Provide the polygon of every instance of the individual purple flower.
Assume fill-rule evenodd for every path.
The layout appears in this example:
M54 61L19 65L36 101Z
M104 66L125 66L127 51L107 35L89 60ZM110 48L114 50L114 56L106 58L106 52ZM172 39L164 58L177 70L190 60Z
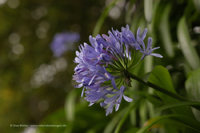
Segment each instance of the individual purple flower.
M122 32L120 33L117 29L116 31L112 30L118 40L120 40L122 37L122 42L128 46L130 46L135 49L141 51L139 52L143 53L143 56L141 58L142 61L146 56L151 55L156 57L163 58L163 56L160 56L162 55L156 53L152 53L154 49L155 50L159 48L161 47L152 48L152 43L153 39L151 37L149 38L148 39L147 49L145 46L144 42L143 42L146 36L147 32L147 28L146 27L142 34L141 35L141 30L142 29L138 28L136 36L136 40L133 34L129 29L129 27L127 24L126 28L122 27Z
M112 31L116 38L120 41L126 45L124 46L128 46L137 49L135 50L139 50L141 49L140 44L141 39L143 41L145 38L147 33L147 29L146 27L142 34L141 35L141 30L139 27L137 31L136 38L134 35L129 29L129 27L127 24L126 28L122 27L122 32L117 31L119 30L113 30L112 28Z
M79 41L80 37L80 35L78 33L74 32L64 32L62 33L58 33L55 35L53 40L50 46L51 49L55 57L59 57L65 52L69 50L72 50L74 43Z
M114 96L107 98L108 97L103 98L105 99L104 102L102 102L99 104L103 107L107 108L106 111L106 116L110 113L112 113L114 105L115 105L115 111L118 111L119 107L121 103L122 97L128 102L132 102L133 100L130 98L124 95L124 92L126 88L127 87L122 85L120 88L120 90L118 90L116 85L115 82L112 82L113 87L118 91L107 93L112 94L114 94Z
M79 88L83 87L81 96L86 96L85 99L90 103L89 107L100 100L104 100L100 104L101 106L106 108L106 115L112 113L114 106L116 111L118 110L122 99L122 97L128 102L132 102L132 99L124 95L124 91L126 90L126 85L130 87L131 80L126 80L130 78L126 76L126 72L131 68L131 69L135 67L134 56L134 51L138 51L144 54L141 59L142 60L148 55L150 55L162 58L163 57L159 54L152 53L152 51L160 47L153 48L151 47L152 43L152 38L149 38L147 47L145 47L144 40L147 33L147 28L141 33L140 27L138 28L136 36L129 30L129 26L127 24L126 28L122 27L121 32L117 30L108 31L108 35L103 34L102 36L98 35L95 38L90 35L89 39L91 46L85 43L79 47L79 51L76 51L76 57L74 61L77 65L74 70L75 72L73 76L73 80L75 80L78 84L74 87Z
M156 57L163 58L163 56L157 53L152 53L153 51L161 47L158 47L152 48L152 44L153 40L150 36L148 39L148 43L146 48L145 49L145 45L143 41L141 39L141 44L143 48L143 49L140 50L141 53L143 53L143 57L142 55L141 60L143 60L146 56L151 55Z

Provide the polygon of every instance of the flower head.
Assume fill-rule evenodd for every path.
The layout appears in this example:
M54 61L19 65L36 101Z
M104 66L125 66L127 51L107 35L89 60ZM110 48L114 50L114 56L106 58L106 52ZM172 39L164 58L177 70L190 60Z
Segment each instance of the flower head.
M51 47L51 49L53 52L55 57L60 57L64 52L72 49L73 47L73 45L74 43L79 41L80 37L81 36L77 33L73 32L62 32L64 33L59 33L55 35L50 47Z
M84 99L90 102L89 107L100 100L104 100L99 104L106 109L106 115L113 112L114 105L116 111L118 110L122 99L122 96L127 102L132 102L132 99L124 95L124 91L126 90L126 85L130 86L130 80L126 80L130 78L126 76L126 72L133 67L134 57L136 51L143 53L141 60L143 60L147 55L151 55L162 58L163 57L159 54L152 53L152 51L160 47L153 48L151 47L152 43L152 38L149 38L147 48L144 43L145 38L147 33L147 28L141 33L140 27L138 28L136 36L129 30L129 26L127 24L126 28L122 27L121 32L117 30L108 31L108 35L103 34L102 36L98 35L95 38L90 35L89 39L91 46L85 43L79 47L79 51L76 51L76 57L74 61L77 65L74 70L75 74L74 73L73 78L78 84L74 87L79 88L83 87L81 96L86 96Z

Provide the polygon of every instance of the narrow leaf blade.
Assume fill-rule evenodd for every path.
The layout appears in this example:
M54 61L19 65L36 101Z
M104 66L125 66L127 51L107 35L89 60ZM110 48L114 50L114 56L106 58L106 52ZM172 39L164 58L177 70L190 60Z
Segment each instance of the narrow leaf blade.
M144 0L144 9L145 17L146 21L150 23L152 19L152 15L153 11L152 13L153 4L153 0Z
M190 105L188 106L195 105L199 105L200 107L200 102L197 102L187 101L185 102L181 102L175 103L167 104L157 109L156 112L160 112L160 111L175 107L184 106Z
M191 41L188 31L186 23L186 20L184 16L179 20L177 32L178 39L180 43L181 49L185 58L189 64L191 68L196 69L199 67L200 67L200 63L198 55L196 51L192 45L191 46Z

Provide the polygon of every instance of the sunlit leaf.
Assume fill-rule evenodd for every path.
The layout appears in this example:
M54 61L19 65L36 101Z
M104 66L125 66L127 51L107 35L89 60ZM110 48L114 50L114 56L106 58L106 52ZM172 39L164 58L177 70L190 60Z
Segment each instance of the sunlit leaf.
M191 67L191 68L196 69L199 67L200 67L200 63L198 55L195 49L191 44L192 44L191 41L188 31L186 23L186 19L184 15L179 21L178 26L177 33L178 39L180 43L181 49L185 58Z
M200 12L200 1L198 0L193 0L194 5L199 12Z
M146 21L150 23L152 19L152 15L153 11L152 13L153 4L153 0L144 0L144 12Z
M75 106L76 92L75 90L72 90L68 95L65 102L65 109L66 117L68 121L73 121L75 116Z
M173 43L171 37L171 35L169 29L170 29L169 26L169 14L171 9L171 5L167 5L165 8L161 18L161 21L159 27L161 35L165 50L169 57L173 57L175 53L174 52Z

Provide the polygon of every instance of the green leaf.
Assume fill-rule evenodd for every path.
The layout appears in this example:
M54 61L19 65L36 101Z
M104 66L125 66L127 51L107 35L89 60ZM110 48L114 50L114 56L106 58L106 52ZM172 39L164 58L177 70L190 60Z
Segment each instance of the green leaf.
M147 131L154 125L163 119L167 118L167 116L163 116L161 117L151 118L151 120L148 120L151 122L149 124L143 127L135 133L143 133Z
M200 12L200 1L198 0L193 0L194 5L199 12Z
M128 25L131 21L132 15L133 11L132 13L134 2L135 4L135 0L131 0L127 5L127 10L125 16L125 21Z
M107 124L106 128L105 128L103 133L109 133L113 132L114 127L118 124L117 123L123 115L127 109L127 108L123 109L122 111L118 112L118 114Z
M173 43L171 37L171 35L169 29L170 29L169 24L169 15L171 10L171 6L170 4L166 6L162 15L160 23L159 28L161 35L164 46L166 52L169 57L173 57L175 53L174 52Z
M151 123L146 126L145 126L135 133L143 133L147 131L149 129L154 125L160 121L164 119L169 119L169 118L177 121L183 125L187 127L195 130L200 132L200 122L199 122L196 120L191 118L184 115L173 114L171 115L167 115L155 118L153 119L155 120L151 121Z
M103 111L101 107L97 104L93 105L92 107L88 107L88 102L82 99L81 98L82 102L78 102L76 105L75 111L76 117L73 122L71 122L73 125L73 133L79 133L89 131L103 132L105 127L106 127L111 117L112 116L105 116L105 111ZM99 122L99 121L103 121L104 122ZM97 123L99 124L94 124Z
M175 89L174 89L170 74L169 73L167 69L165 67L161 66L156 66L151 73L151 74L148 81L154 83L159 86L164 88L165 89L166 89L174 93L176 93Z
M185 83L185 85L188 96L189 99L197 101L200 101L199 97L200 97L199 89L200 87L200 82L199 84L200 78L200 68L198 68L198 69L190 73L190 74L188 78Z
M144 12L146 21L150 23L152 19L152 15L153 11L152 13L153 4L153 0L144 0Z
M143 84L153 88L154 89L162 93L167 95L180 101L189 101L187 99L175 93L161 87L155 84L148 81L149 82L146 82L140 78L131 73L127 71L126 73L125 71L125 75L126 75L131 78Z
M186 78L193 70L192 69L186 60L185 59L183 63L184 65L184 71Z
M142 80L143 78L143 81L148 82L149 78L151 74L151 72L147 72L144 76L143 74Z
M191 105L189 106L194 105L199 105L200 107L200 102L195 102L188 101L184 102L180 102L176 103L167 104L157 109L156 112L160 112L160 111L164 110L175 107L184 106Z
M154 96L149 94L146 94L146 98L149 99L147 100L156 106L163 106L165 104L163 102Z
M139 15L133 16L133 19L131 21L130 26L130 30L134 33L133 31L137 31L139 20L138 22L139 18Z
M66 116L67 121L74 121L75 113L75 106L76 92L75 90L72 90L68 95L65 102L65 108L64 106L65 110Z
M115 3L119 0L113 0L113 2L105 8L102 14L98 20L94 28L93 35L94 36L96 36L99 32L102 25L105 20L105 19L107 16L109 12L115 5Z
M140 102L139 106L138 110L139 109L140 126L144 125L142 124L146 122L145 121L149 118L147 118L148 110L147 105L147 101L148 100L144 99Z
M118 124L115 130L115 133L119 133L120 130L122 126L129 114L132 109L137 107L140 102L142 99L141 97L140 99L139 99L130 105L130 106L127 111L121 119Z
M42 127L38 127L36 131L38 133L44 132L47 133L62 133L67 129L68 131L72 129L70 128L73 127L72 123L70 123L66 121L64 108L60 108L53 112L48 115L43 119L42 120L39 125L66 125L66 127L52 128Z
M139 130L141 130L139 128L135 127L131 127L131 128L124 132L125 133L135 133ZM146 133L152 133L150 132L143 132Z
M187 127L191 129L194 129L193 131L191 130L192 133L196 133L194 130L198 131L199 133L200 131L200 125L199 127L200 123L200 122L195 119L194 119L190 117L178 114L172 114L174 115L169 115L170 118L177 121L178 122L183 125L185 125L185 127ZM188 129L187 131L189 131Z
M196 70L192 72L191 72L188 78L185 83L186 90L188 98L191 100L197 101L200 102L200 98L199 100L200 94L199 90L200 86L200 82L199 84L200 78L200 68ZM197 119L200 120L200 111L193 109L193 111Z
M200 67L200 63L198 55L196 51L192 45L190 37L188 31L186 23L185 16L183 16L179 21L178 25L177 34L178 38L181 48L181 49L186 60L189 64L192 69L198 69L196 68Z
M173 86L172 80L170 75L167 69L161 66L156 66L158 67L155 67L151 73L150 77L149 78L149 82L150 82L157 85L158 86L163 88L168 91L173 93L173 94L177 95L177 94ZM160 92L156 90L155 93L156 91L156 93L165 104L170 104L176 102L176 103L180 102L180 101L173 98L168 95L167 95L164 93ZM173 107L175 108L171 108L172 112L180 114L182 114L193 117L193 115L191 111L188 107Z

